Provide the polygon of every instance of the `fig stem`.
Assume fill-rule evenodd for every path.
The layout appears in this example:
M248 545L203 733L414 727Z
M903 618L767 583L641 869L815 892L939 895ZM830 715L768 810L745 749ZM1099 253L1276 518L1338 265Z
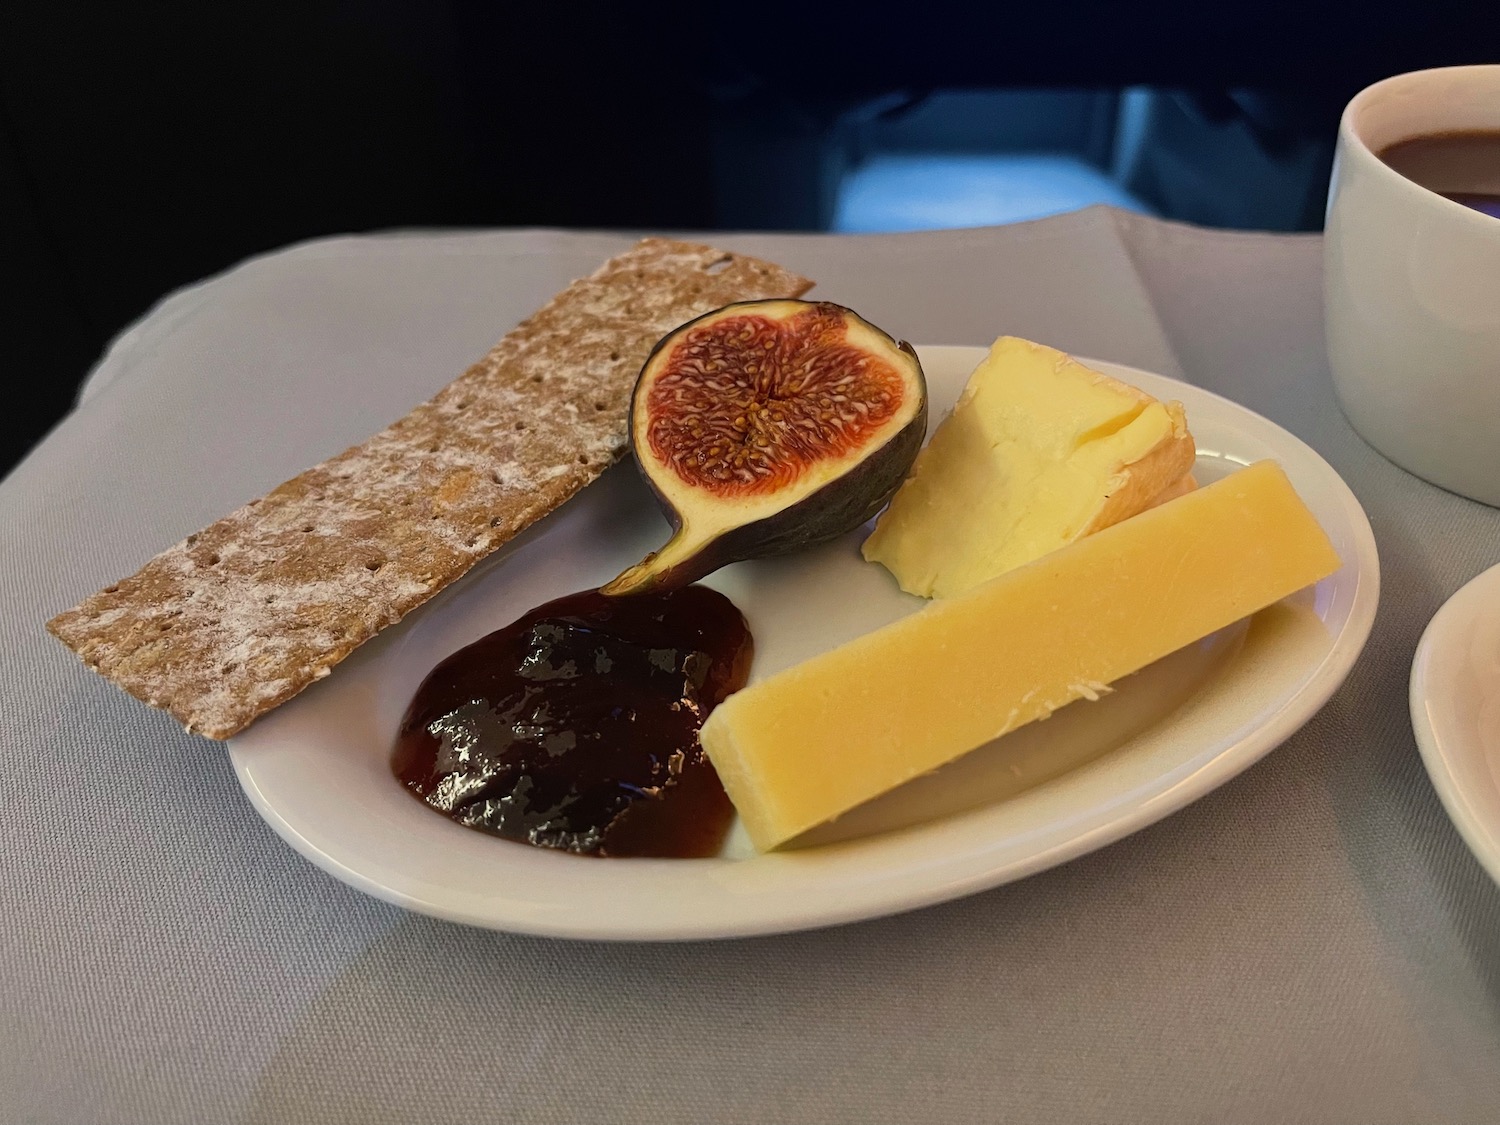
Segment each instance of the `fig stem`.
M680 528L663 547L643 559L600 588L600 592L612 596L624 596L669 590L690 584L709 570L690 566L695 557L700 559L704 541Z

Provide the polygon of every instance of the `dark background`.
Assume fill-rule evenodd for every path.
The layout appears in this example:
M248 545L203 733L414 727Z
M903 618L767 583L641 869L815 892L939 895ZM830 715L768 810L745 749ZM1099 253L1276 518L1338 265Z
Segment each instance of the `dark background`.
M237 0L84 6L12 0L0 15L0 366L7 398L0 438L2 474L67 410L78 383L111 337L168 292L253 254L314 236L396 227L534 225L647 229L819 229L827 224L832 187L872 127L902 119L931 91L1151 87L1168 92L1152 144L1177 150L1133 185L1163 215L1226 225L1266 225L1254 207L1225 205L1245 192L1245 172L1199 138L1233 123L1272 169L1294 163L1297 171L1264 182L1291 200L1282 228L1317 228L1337 112L1352 93L1380 76L1425 66L1500 60L1494 5L1244 4L1078 2L973 5L508 5L459 0L307 0L294 4ZM1159 167L1199 164L1179 183Z

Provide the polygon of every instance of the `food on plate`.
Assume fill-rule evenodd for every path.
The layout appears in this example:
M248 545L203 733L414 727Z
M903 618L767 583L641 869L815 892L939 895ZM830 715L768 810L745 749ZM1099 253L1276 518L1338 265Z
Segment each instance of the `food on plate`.
M603 587L605 594L620 595L682 586L734 561L803 549L856 529L884 506L907 473L926 433L927 387L916 353L844 307L824 302L774 300L731 305L678 327L658 344L639 375L630 411L631 444L641 471L670 520L674 533L666 545Z
M47 623L53 633L119 687L210 738L227 738L328 672L360 644L436 594L484 557L592 481L626 449L628 400L638 371L657 339L684 321L733 301L800 295L812 283L769 263L691 243L648 238L555 296L456 381L382 432L282 485L150 560L138 573L109 586Z
M538 846L594 855L698 857L719 852L734 812L697 739L705 715L747 680L753 648L746 620L725 596L702 586L691 587L622 599L591 591L550 602L445 659L424 679L402 722L391 767L412 793L460 824Z
M926 384L915 353L841 306L789 300L734 303L678 327L659 343L642 369L632 400L631 435L639 466L676 527L671 543L603 589L554 601L447 659L427 677L403 720L391 766L411 792L457 822L534 845L597 855L701 856L718 851L734 811L698 741L698 727L711 709L746 682L752 649L747 625L726 597L690 582L733 560L810 546L857 527L882 507L909 469L926 428Z
M1082 537L1139 513L1164 494L1189 490L1196 450L1179 403L1163 403L1052 348L1013 337L1001 337L971 376L953 412L943 421L863 546L864 557L888 568L906 592L929 597L952 597Z
M708 719L700 736L756 847L769 850L902 783L1080 698L1095 697L1115 681L1334 572L1341 564L1328 538L1275 462L1260 463L1072 543L1028 564L731 695Z

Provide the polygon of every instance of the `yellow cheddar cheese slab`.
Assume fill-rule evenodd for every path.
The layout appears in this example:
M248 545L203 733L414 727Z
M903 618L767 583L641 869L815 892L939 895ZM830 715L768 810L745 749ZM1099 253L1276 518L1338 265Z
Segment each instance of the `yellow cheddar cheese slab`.
M947 599L734 694L709 716L700 737L756 847L764 851L1018 727L1085 696L1334 572L1341 565L1333 546L1276 463L1265 461L1093 534L952 599Z
M1159 494L1184 480L1197 455L1180 403L1162 403L1141 390L1092 369L1056 349L1014 337L1000 337L970 377L952 413L940 425L864 545L864 558L888 567L904 591L926 597L950 597L1148 508Z

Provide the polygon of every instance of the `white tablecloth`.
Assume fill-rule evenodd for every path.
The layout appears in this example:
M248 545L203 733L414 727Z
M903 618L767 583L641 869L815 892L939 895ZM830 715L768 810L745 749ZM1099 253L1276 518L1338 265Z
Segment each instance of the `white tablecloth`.
M15 1122L892 1122L1407 1122L1500 1120L1500 897L1447 822L1421 767L1407 718L1406 681L1418 634L1444 598L1500 556L1500 513L1438 491L1387 463L1354 436L1333 402L1321 341L1318 238L1206 232L1099 208L1051 220L979 231L891 236L712 236L818 278L816 291L919 343L985 344L1002 331L1185 378L1267 414L1315 446L1349 482L1370 514L1382 557L1384 598L1369 647L1345 686L1301 733L1246 774L1161 824L1059 869L948 905L841 928L740 942L603 946L477 931L405 913L348 889L291 852L252 812L222 751L109 687L42 631L42 621L223 512L385 424L449 380L548 295L630 241L622 236L526 231L333 239L262 257L169 299L117 342L89 382L80 406L0 487L0 1121Z

